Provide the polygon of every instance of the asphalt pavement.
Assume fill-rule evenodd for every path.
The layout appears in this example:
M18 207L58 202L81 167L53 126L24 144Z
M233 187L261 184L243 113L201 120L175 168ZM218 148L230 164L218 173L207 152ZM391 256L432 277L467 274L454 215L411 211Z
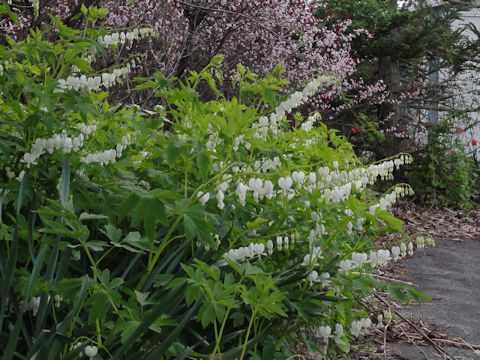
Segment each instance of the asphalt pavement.
M417 285L419 290L427 294L432 298L433 302L410 306L401 310L401 314L416 322L434 326L454 338L461 338L471 345L480 345L480 242L471 240L436 239L436 248L418 249L413 257L403 260L402 264L405 269L408 280ZM445 359L433 347L427 346L419 348L415 345L401 344L390 344L389 347L394 349L405 359L413 360L422 359ZM460 360L471 359L476 360L480 358L472 349L455 347L444 347L445 351L452 356L445 358Z

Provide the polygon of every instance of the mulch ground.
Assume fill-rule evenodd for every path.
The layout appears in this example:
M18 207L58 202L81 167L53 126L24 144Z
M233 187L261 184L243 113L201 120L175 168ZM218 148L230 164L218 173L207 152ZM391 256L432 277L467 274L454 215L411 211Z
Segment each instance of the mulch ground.
M423 207L413 203L407 202L403 202L389 210L394 216L404 221L404 227L405 235L411 235L418 232L425 232L429 233L435 238L468 239L480 241L480 210L454 210L443 208L435 208ZM403 237L400 233L382 236L379 240L383 242L397 240Z

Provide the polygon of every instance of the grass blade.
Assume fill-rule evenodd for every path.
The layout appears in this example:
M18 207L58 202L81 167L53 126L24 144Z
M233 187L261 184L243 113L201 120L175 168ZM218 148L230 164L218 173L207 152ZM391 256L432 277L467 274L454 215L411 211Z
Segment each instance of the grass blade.
M57 236L54 246L50 254L48 261L44 279L47 282L51 282L53 279L54 271L57 263L59 250L60 238L61 237ZM42 294L40 304L38 311L35 332L36 338L40 333L43 328L44 328L48 306L47 295L44 291Z
M10 334L8 343L2 358L4 360L8 360L12 359L16 348L22 323L23 321L23 315L21 311L20 312L18 316L13 330Z
M35 281L38 276L41 269L43 265L45 256L46 254L46 245L45 245L43 246L42 246L34 264L28 284L26 290L24 294L24 301L29 301L33 290L33 286Z
M34 242L34 238L33 236L36 214L33 210L29 215L28 220L28 237L27 241L30 254L31 257L33 262L35 262Z
M176 290L170 297L168 303L165 302L159 303L152 308L150 313L146 316L145 316L140 324L130 336L126 340L123 344L113 355L113 360L123 359L126 352L140 337L140 335L144 333L159 317L169 309L171 305L170 303L178 303L178 298L183 297L183 293L185 289L185 284Z
M28 177L28 172L22 180L19 191L17 203L17 211L16 209L17 220L15 224L14 235L12 241L12 245L10 249L10 253L8 257L3 286L0 311L0 330L3 329L3 321L5 317L7 302L10 293L10 289L13 279L14 274L16 267L18 248L18 219L23 201L24 195L25 184Z
M197 301L194 306L191 307L184 315L181 320L175 328L159 346L153 349L150 353L146 360L155 360L161 358L169 348L173 342L177 339L180 333L186 325L192 318L200 304L204 302L201 301Z
M70 182L70 169L69 165L68 158L65 158L63 163L62 170L61 181L60 196L61 204L65 207L68 201L69 190Z
M64 320L57 326L56 330L48 340L44 343L42 347L49 355L49 359L55 359L59 358L59 353L61 349L62 344L59 339L59 334L62 338L67 339L67 332L69 328L74 320L76 315L84 302L85 298L87 294L89 279L88 275L82 276L82 282L78 297L76 302L74 306L66 316Z
M222 359L227 360L233 360L238 359L242 351L243 345L240 345L222 354ZM264 334L268 334L268 331L272 324L273 323L271 323L261 330L263 331L258 335L249 340L247 344L247 350L252 348L253 344L254 345L264 337Z
M60 262L60 263L56 272L55 280L55 284L56 284L63 279L65 272L71 260L73 249L70 247L68 245L62 253L62 256ZM53 275L52 273L52 277L53 279Z
M168 264L174 257L176 257L169 267L166 273L170 273L171 271L172 265L177 266L184 254L184 251L182 252L185 248L190 242L188 241L183 241L185 242L181 245L165 259L159 263L157 265L153 270L152 273L147 280L142 289L143 292L146 292L150 288L157 276Z

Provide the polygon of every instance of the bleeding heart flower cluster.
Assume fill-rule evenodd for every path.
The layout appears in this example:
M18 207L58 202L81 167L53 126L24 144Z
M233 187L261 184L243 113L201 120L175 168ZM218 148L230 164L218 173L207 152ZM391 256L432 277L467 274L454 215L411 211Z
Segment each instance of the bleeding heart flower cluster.
M99 91L101 88L108 89L119 83L129 75L131 71L136 65L136 61L133 59L123 67L114 69L110 72L106 72L96 76L88 76L83 75L79 76L70 76L65 79L59 79L56 92L63 92L66 90L73 90L77 91L81 89L86 89L90 91Z
M223 257L229 259L233 261L243 261L247 259L251 259L258 256L259 257L267 255L265 252L265 244L258 244L250 243L248 247L241 247L236 249L232 249L225 253Z
M313 247L312 249L311 247L311 252L305 255L301 264L303 266L311 267L315 267L319 265L318 262L321 259L323 259L321 247Z
M355 337L357 337L361 335L364 335L368 333L368 329L371 325L372 323L369 317L365 318L361 318L363 319L353 321L351 325L351 335Z
M363 318L352 322L350 331L352 336L359 337L357 336L368 334L368 328L373 324L368 316L367 318ZM332 331L331 327L327 325L323 325L315 328L315 336L322 338L324 342L327 342L328 338L332 336ZM335 327L335 331L333 335L336 338L341 338L344 334L344 328L342 324L336 322Z
M158 33L155 29L146 27L148 28L136 28L131 31L127 32L116 32L101 36L97 38L97 42L106 48L116 46L127 44L132 44L136 40L140 40L145 39L152 36L154 37L158 37Z
M325 343L330 336L332 331L332 330L330 326L326 325L324 326L320 326L315 328L315 335L318 337L323 338L323 339ZM344 329L342 324L336 322L335 327L334 336L335 338L339 338L343 336L344 334Z
M40 302L41 298L39 297L32 297L28 303L25 309L25 310L29 311L28 310L32 311L32 315L35 317L37 314L40 306Z
M399 246L393 246L391 252L392 250L393 261L397 261L400 259L404 258L408 255L413 257L414 244L410 241L407 246L403 241ZM417 245L417 249L425 248L425 242L427 247L434 247L435 245L434 237L428 236L426 240L423 236L419 236L416 240Z
M378 207L382 210L386 210L392 206L398 199L409 195L413 195L413 190L408 186L396 186L392 192L381 197L378 203L370 206L369 210L370 214L374 215Z
M116 162L116 159L121 157L123 152L130 143L131 139L130 133L121 138L121 142L117 145L115 149L110 149L103 151L94 153L90 153L80 158L80 161L86 164L94 163L98 163L101 165L106 165L112 163L112 164Z
M251 144L247 141L245 139L245 135L240 135L234 139L234 143L233 148L234 151L238 151L240 145L243 145L247 151L248 150L249 150L251 146Z
M372 267L381 266L386 266L391 259L390 252L388 249L381 249L377 251L371 251L370 254L370 263Z
M391 252L387 249L381 249L377 251L371 251L368 256L366 253L353 253L350 261L349 259L343 260L339 263L339 266L342 271L347 272L353 269L360 268L369 263L373 269L377 266L383 267L387 265L390 260L397 261L408 256L413 256L414 252L414 244L410 241L407 245L403 242L398 245L396 245L391 248ZM425 244L430 247L434 247L436 245L433 237L429 236L425 239L422 235L416 238L416 245L417 249L425 248Z
M383 179L389 178L395 167L394 162L390 160L383 163L372 165L367 168L356 168L348 172L344 170L338 171L338 163L334 162L333 167L333 171L327 167L322 167L318 169L319 176L318 180L315 172L310 172L307 177L303 171L294 171L289 175L279 177L277 181L278 190L276 190L274 184L269 180L264 181L260 178L251 178L247 186L241 181L238 183L236 191L240 204L244 206L248 190L252 191L253 199L257 202L265 196L268 200L272 198L277 194L292 199L303 186L309 193L316 189L323 189L322 193L325 200L334 203L339 203L346 200L350 197L354 184L356 190L360 190L368 184L373 184L379 175ZM392 193L386 195L380 199L378 204L371 206L370 210L373 214L378 206L383 209L389 208L398 198L411 194L411 188L398 185ZM394 161L398 164L410 161L408 156L403 155ZM259 161L255 167L256 171L260 167L266 172L273 167L261 165Z
M286 114L290 113L293 109L305 104L308 99L319 91L320 87L335 83L335 77L322 75L314 78L306 84L302 91L297 91L291 94L285 101L281 102L273 112L268 117L264 116L260 117L256 123L252 124L252 128L256 129L255 137L262 139L265 141L270 130L272 136L276 136L280 130L279 125ZM319 115L315 115L316 118ZM313 117L310 121L313 121Z
M270 170L274 170L281 167L281 162L278 156L277 156L272 159L266 158L264 158L260 160L256 160L254 163L254 170L257 171L261 170L264 173L266 173L270 171Z
M308 280L311 286L315 283L320 283L321 287L324 288L330 284L331 282L327 279L330 279L330 275L328 272L324 272L319 275L317 271L313 270L312 271L308 276Z
M321 116L318 112L314 112L313 114L308 117L306 121L301 124L301 129L307 131L305 132L310 132L313 127L317 121L321 118Z
M47 153L52 154L56 150L62 150L65 155L73 151L78 151L83 145L85 137L82 133L75 137L68 136L66 130L64 130L59 134L55 134L50 138L47 139L43 138L37 138L33 144L29 152L25 153L21 161L26 164L28 169L32 164L36 165L38 160L40 156L47 152Z

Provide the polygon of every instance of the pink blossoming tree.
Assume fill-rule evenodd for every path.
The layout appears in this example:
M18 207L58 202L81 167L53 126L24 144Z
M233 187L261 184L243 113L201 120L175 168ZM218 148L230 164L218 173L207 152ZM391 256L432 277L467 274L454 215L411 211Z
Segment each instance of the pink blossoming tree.
M133 2L126 0L89 1L88 5L102 6L108 8L106 28L121 29L143 25L150 25L160 34L157 39L141 45L144 57L142 75L150 75L159 70L167 77L181 77L191 70L197 70L206 66L215 54L224 54L223 71L225 78L231 80L234 76L238 62L261 77L280 63L285 71L284 75L290 82L290 89L294 89L319 72L334 74L339 81L324 89L310 101L310 105L328 116L358 106L381 103L386 97L385 87L381 80L373 84L367 84L361 78L352 78L357 69L358 55L352 53L351 42L358 36L371 37L370 32L360 29L350 30L351 19L340 19L328 28L322 19L316 17L314 3L301 0L236 0L232 1L216 0L166 0L162 1L142 0ZM2 20L1 25L5 32L18 36L24 36L28 27L49 23L48 12L71 25L75 22L75 13L79 11L81 3L77 0L40 1L39 16L35 21L34 10L18 6L14 2L11 7L19 13L18 24L9 19ZM109 59L111 66L119 62L119 58L113 56ZM226 80L224 88L227 92L231 82ZM128 47L123 54L128 55Z

